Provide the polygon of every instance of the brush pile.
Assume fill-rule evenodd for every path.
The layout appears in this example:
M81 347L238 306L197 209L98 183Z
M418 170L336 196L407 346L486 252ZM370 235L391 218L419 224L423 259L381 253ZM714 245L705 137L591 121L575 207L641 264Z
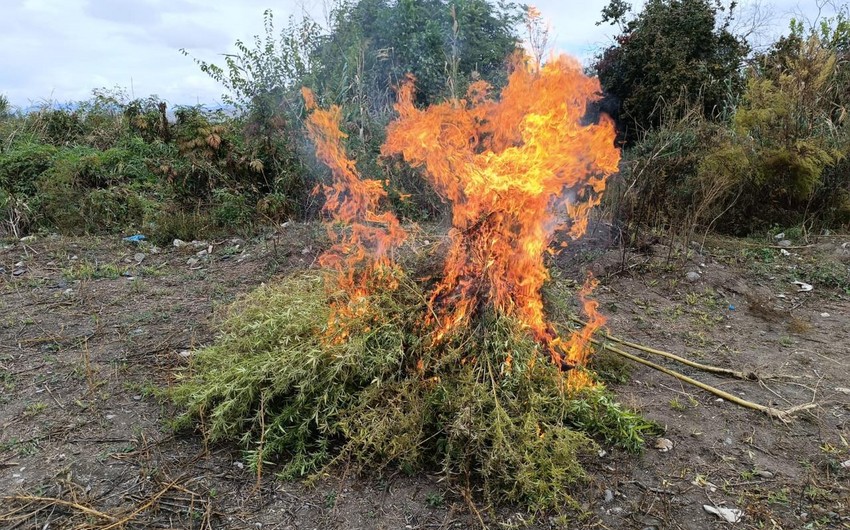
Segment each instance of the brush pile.
M550 278L543 261L558 228L577 238L583 233L587 217L619 159L612 123L602 116L595 124L587 120L588 106L597 96L599 83L582 75L580 64L562 56L541 67L517 59L508 84L497 101L484 83L473 84L466 99L415 109L412 79L400 89L397 121L390 125L383 152L423 169L424 177L453 208L447 255L438 278L414 281L396 261L408 235L391 211L381 211L387 195L380 181L362 178L344 151L339 108L320 109L309 90L303 93L310 113L306 125L319 159L331 169L332 179L323 189L333 247L319 260L323 270L303 272L258 289L232 305L216 343L195 354L191 370L173 394L186 411L180 423L199 425L210 440L240 440L249 463L258 468L273 461L284 478L306 476L343 462L365 472L435 470L486 503L519 502L535 510L559 509L571 503L570 489L585 476L582 462L596 454L599 443L638 451L651 424L619 406L586 364L593 350L589 338L604 322L589 294L596 282L589 280L579 294L588 323L563 338L555 331L569 326L546 319L541 289Z

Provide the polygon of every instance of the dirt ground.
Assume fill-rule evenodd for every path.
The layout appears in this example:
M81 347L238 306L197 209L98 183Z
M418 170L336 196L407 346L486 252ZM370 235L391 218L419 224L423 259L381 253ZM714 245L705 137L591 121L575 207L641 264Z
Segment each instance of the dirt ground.
M313 266L321 248L321 226L293 224L264 235L157 249L114 239L41 237L29 241L0 243L0 528L135 528L418 529L479 528L481 524L463 500L432 476L351 477L342 469L312 485L278 481L268 466L259 481L241 461L239 451L231 445L208 446L200 435L172 433L167 424L175 412L160 395L188 365L193 348L213 341L216 311L242 293L298 268ZM592 477L576 494L583 511L567 521L539 516L532 524L521 506L482 517L491 528L572 528L699 529L731 526L703 506L742 510L736 528L850 528L850 270L850 236L830 236L781 250L768 241L711 239L682 258L682 249L655 242L638 253L611 248L607 237L592 232L584 243L570 248L554 260L555 274L581 282L587 268L603 280L596 293L612 334L703 362L756 373L757 382L715 376L667 361L658 362L743 398L778 408L815 404L787 424L757 411L745 409L647 367L627 365L607 355L602 367L622 377L610 384L622 402L665 427L672 449L661 452L654 437L640 456L608 448L587 464ZM804 293L793 281L807 282L813 289Z

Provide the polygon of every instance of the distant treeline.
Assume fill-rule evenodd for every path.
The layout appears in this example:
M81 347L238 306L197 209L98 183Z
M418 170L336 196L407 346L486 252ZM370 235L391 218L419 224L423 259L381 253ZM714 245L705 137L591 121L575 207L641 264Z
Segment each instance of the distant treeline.
M170 107L156 96L131 100L122 90L96 90L90 100L59 107L48 104L26 112L16 111L0 96L0 210L3 233L20 236L38 230L78 233L141 231L158 241L199 237L212 231L247 228L255 224L317 216L321 198L310 192L325 177L303 136L301 86L311 87L321 105L340 104L348 149L364 174L386 181L393 209L404 218L417 220L441 217L446 210L414 168L378 157L398 85L409 73L416 77L418 105L463 97L469 84L482 78L497 88L505 82L513 53L524 48L532 60L546 57L547 33L536 10L509 3L483 0L355 0L341 3L330 15L328 28L308 19L291 19L279 29L270 10L264 14L264 32L249 42L236 41L236 50L219 65L196 60L198 67L223 85L225 108ZM600 108L616 119L625 153L620 175L611 182L606 203L616 224L628 239L648 230L676 230L686 237L705 229L744 234L796 225L808 231L850 223L850 144L845 113L850 93L850 24L846 8L818 21L790 20L788 32L766 49L754 54L745 36L732 29L743 27L739 11L716 0L650 0L635 14L627 1L612 0L600 15L601 22L618 24L622 30L610 47L600 51L589 70L600 77L605 93Z

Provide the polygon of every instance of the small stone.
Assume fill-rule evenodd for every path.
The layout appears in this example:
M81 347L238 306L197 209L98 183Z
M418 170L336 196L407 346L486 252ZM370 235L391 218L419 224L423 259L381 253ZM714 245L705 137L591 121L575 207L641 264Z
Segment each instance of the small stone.
M185 358L189 358L191 355L191 351L187 350L180 350L182 351L178 352L178 356Z
M16 269L12 272L13 276L19 276L25 273L26 271L26 269Z
M104 417L108 420L111 420L115 418L117 416L113 414L109 414Z
M729 446L733 445L733 441L731 437L726 437L723 442L725 446L726 445Z
M137 262L135 263L140 263L145 259L146 255L143 253L135 253L134 256L134 260Z
M840 464L842 468L846 469L850 469L850 460L846 460Z
M70 297L74 295L74 290L70 288L68 288L63 291L63 295L67 297Z
M785 248L792 246L792 242L790 240L784 239L780 241L776 244L780 247Z
M754 474L757 476L764 478L773 478L774 474L771 472L763 470L756 470Z
M174 247L178 248L182 247L186 245L186 242L180 239L174 239L172 244L173 244Z
M658 438L655 443L654 447L661 452L667 452L673 449L674 445L672 441L666 438Z
M242 469L244 469L244 465L242 462L238 461L236 461L235 463L234 461L234 466L241 470Z
M196 253L197 256L200 257L205 257L209 253L207 249L203 249Z
M15 269L16 268L24 268L26 265L24 261L20 261L14 264Z
M195 266L199 263L199 259L195 258L196 257L192 257L187 260L187 265L191 266Z
M778 241L780 240L784 240L785 236L785 233L783 232L780 233L775 235L774 238L774 239Z
M136 395L131 398L135 401L140 401L142 398L142 396L140 395Z
M824 318L827 318L831 316L830 313L826 312L822 312L821 314L820 312L820 316Z
M604 493L604 501L605 503L609 503L613 501L614 499L614 493L610 489L606 489Z
M691 271L687 273L686 277L687 281L692 282L692 283L698 281L701 277L701 276L698 272L694 271Z

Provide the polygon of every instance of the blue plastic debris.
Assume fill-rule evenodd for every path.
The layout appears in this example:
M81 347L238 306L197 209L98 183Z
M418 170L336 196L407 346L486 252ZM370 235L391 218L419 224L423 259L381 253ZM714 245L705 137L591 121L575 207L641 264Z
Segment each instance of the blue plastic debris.
M728 309L731 311L735 311L735 309L736 309L734 305L730 304Z
M138 234L130 236L123 238L124 242L125 241L136 243L146 240L146 236L142 234Z

